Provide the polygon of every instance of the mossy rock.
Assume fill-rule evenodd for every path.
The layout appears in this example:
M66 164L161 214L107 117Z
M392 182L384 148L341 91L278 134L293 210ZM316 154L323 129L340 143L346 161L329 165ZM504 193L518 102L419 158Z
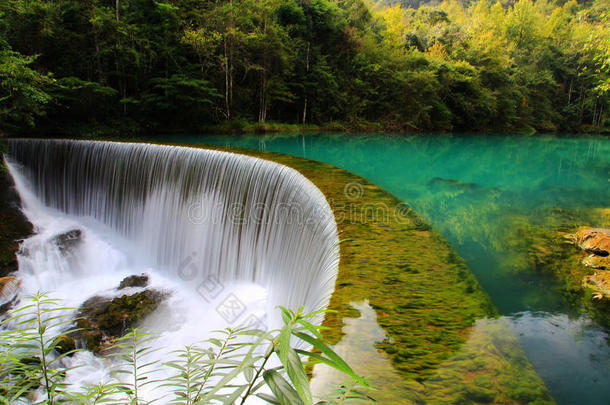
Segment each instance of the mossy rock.
M60 354L64 354L76 351L76 343L75 339L71 336L61 335L56 338L54 343L56 351Z
M82 231L79 229L74 229L56 236L53 240L60 252L64 255L70 254L73 250L79 246L82 240Z
M139 322L155 310L167 295L167 293L155 290L146 290L130 295L126 294L112 299L104 297L96 296L89 299L82 304L78 312L77 327L83 329L71 335L77 340L83 342L87 349L97 353L104 348L106 344L123 335Z
M605 270L610 270L610 256L600 256L592 254L582 259L582 264L586 266L594 269Z
M119 290L131 287L145 287L148 285L149 277L148 275L144 273L140 275L135 275L129 276L123 279L120 283L118 289Z
M586 252L602 256L608 256L610 253L610 230L602 228L586 228L580 230L575 233L570 235L566 235L567 238L573 241L573 243Z

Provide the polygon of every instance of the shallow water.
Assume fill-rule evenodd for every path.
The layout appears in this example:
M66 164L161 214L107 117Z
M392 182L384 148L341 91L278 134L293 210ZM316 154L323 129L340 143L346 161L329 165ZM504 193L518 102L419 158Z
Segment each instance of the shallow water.
M520 217L536 222L556 209L569 209L575 212L587 212L594 207L607 207L610 200L610 140L596 137L539 137L497 136L483 137L331 134L274 135L183 137L166 138L174 142L206 143L280 152L329 163L363 176L394 194L409 204L442 233L464 258L515 334L536 370L544 380L559 404L606 404L610 393L610 338L607 331L595 324L564 299L553 278L526 272L511 255L520 253L504 246L506 234ZM609 226L601 220L595 226Z

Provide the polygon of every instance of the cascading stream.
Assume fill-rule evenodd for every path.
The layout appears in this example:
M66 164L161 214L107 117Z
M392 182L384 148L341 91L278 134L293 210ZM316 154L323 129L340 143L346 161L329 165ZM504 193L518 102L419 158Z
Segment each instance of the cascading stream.
M266 288L268 303L294 308L305 306L306 312L325 308L333 290L339 261L337 228L331 209L324 196L312 183L295 170L272 162L233 153L183 147L127 143L55 140L16 140L9 140L9 151L6 158L14 177L44 206L56 210L81 223L95 223L124 241L132 265L156 270L169 279L181 281L201 292L212 283L252 283Z

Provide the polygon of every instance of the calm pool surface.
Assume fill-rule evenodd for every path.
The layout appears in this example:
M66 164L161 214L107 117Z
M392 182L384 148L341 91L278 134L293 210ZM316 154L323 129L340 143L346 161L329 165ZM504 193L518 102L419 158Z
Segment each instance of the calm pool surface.
M233 135L197 137L165 138L172 141L223 145L279 152L329 163L363 176L407 202L447 238L466 261L503 316L508 320L530 360L559 404L608 404L610 396L610 339L608 331L596 325L564 299L553 279L519 268L519 261L511 257L519 254L506 245L507 237L519 219L544 223L544 217L556 210L566 209L585 212L597 207L610 207L610 140L596 137L574 137L462 136L359 134L318 134L286 134L237 136ZM601 222L595 226L606 227L610 224Z

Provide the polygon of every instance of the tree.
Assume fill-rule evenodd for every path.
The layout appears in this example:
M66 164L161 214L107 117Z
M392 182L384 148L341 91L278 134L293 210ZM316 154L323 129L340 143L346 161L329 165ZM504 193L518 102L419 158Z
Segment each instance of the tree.
M51 75L38 72L30 67L37 58L32 56L25 56L11 50L1 50L0 55L0 127L5 130L18 128L21 126L34 127L36 117L44 115L47 104L52 100L46 89L53 84L54 80Z

